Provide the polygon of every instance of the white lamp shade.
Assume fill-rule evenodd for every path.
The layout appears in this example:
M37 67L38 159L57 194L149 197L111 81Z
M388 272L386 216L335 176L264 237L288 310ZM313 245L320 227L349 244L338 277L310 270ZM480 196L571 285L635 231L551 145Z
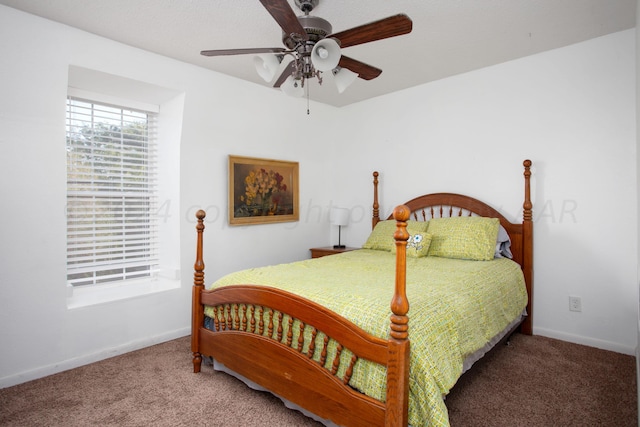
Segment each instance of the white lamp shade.
M340 47L336 40L329 38L318 41L313 48L311 54L311 61L316 70L321 71L327 71L331 70L337 66L341 58Z
M339 67L336 72L334 69L334 81L339 93L343 93L346 88L350 86L354 82L358 76L358 74L348 69Z
M289 76L281 86L281 90L290 96L297 97L302 97L304 94L304 90L302 87L301 80L296 80L293 76Z
M344 226L348 225L349 221L350 213L349 209L343 208L339 208L335 207L331 208L330 215L329 219L331 224L340 226Z
M280 62L275 55L270 55L266 54L264 55L260 55L253 58L254 65L258 74L267 82L270 82L275 77L276 73L279 68Z

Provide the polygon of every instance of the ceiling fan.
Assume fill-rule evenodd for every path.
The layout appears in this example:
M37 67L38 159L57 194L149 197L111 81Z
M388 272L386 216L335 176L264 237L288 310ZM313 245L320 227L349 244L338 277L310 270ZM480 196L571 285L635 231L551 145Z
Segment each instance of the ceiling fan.
M412 20L403 13L336 33L332 33L332 26L327 20L309 14L317 5L320 0L295 0L295 4L305 15L297 16L286 0L259 0L283 30L282 40L285 47L208 50L200 51L203 56L213 56L255 54L254 63L259 75L267 82L272 81L285 57L290 55L292 59L286 66L273 85L280 88L290 96L303 96L305 80L315 77L322 85L322 72L331 71L340 94L358 77L365 80L370 80L379 76L382 70L341 54L342 49L361 44L410 33L412 29Z

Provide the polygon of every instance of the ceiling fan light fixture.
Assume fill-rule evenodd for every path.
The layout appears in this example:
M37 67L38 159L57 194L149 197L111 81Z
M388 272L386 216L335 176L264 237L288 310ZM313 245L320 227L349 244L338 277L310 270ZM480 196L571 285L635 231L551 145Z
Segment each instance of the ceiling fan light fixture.
M272 81L285 56L291 55L292 59L280 73L273 85L291 96L304 96L305 92L309 100L309 86L304 90L305 81L317 80L318 84L322 85L322 74L331 70L339 93L343 92L357 77L367 81L377 78L383 70L340 54L342 49L410 33L412 29L412 20L405 14L401 13L338 32L333 32L331 23L325 19L309 14L318 4L320 0L295 0L295 4L305 15L297 16L290 4L292 0L259 0L267 11L280 27L282 31L282 42L285 47L266 47L230 49L202 50L201 54L208 57L251 54L260 56L254 59L254 66L258 74L267 82Z
M304 94L304 90L302 86L302 79L295 79L293 75L290 75L283 83L281 86L282 91L289 96L296 97L302 97Z
M357 78L360 75L348 69L340 67L335 67L332 71L334 78L334 82L340 94L344 92Z
M266 54L262 55L254 56L253 60L256 70L260 77L267 82L271 82L275 76L279 68L281 60L277 55L271 55Z
M311 54L311 61L315 69L322 72L334 69L339 63L341 56L340 47L337 41L331 38L326 38L317 42L313 47Z

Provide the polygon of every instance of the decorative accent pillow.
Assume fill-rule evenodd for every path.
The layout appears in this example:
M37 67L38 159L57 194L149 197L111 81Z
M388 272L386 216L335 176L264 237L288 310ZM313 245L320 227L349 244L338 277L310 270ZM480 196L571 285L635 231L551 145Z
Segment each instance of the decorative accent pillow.
M437 218L429 220L428 232L432 235L432 239L428 255L448 258L477 260L492 260L494 256L500 221L496 218L474 217L451 217L449 218Z
M396 230L396 220L384 220L377 223L364 245L362 247L365 249L370 249L392 251L395 247L395 240L393 236ZM411 235L418 233L426 232L428 223L426 222L410 220L407 223L407 232Z
M432 234L425 232L421 232L412 235L408 238L406 252L407 257L422 257L427 256L432 238ZM392 252L395 253L397 252L397 247L394 241Z

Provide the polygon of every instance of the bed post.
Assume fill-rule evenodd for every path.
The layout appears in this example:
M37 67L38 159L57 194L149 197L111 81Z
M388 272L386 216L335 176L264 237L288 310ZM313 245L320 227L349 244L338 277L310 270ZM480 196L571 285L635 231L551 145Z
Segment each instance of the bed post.
M525 197L523 205L523 265L522 263L524 277L528 295L528 304L527 308L528 316L523 323L521 329L522 333L529 335L533 335L533 297L532 293L533 285L533 233L532 206L530 191L530 182L531 172L530 168L533 163L528 159L523 162L525 183Z
M373 229L380 220L379 214L378 193L378 179L379 173L376 171L374 171L373 174L374 198L373 196L372 229Z
M202 359L199 349L199 328L202 327L204 319L204 307L201 302L201 292L204 288L204 271L205 265L203 259L203 243L204 219L206 215L205 210L198 210L196 214L197 222L196 228L197 232L196 257L194 268L194 285L192 289L192 320L191 343L191 348L193 355L193 361L194 373L200 372Z
M388 348L387 387L385 421L385 426L408 426L409 365L410 345L408 338L408 318L409 304L406 293L406 246L409 235L406 229L408 220L410 216L410 209L403 204L394 209L393 215L397 222L397 227L394 237L396 241L396 268L395 291L391 304L392 316L391 314L390 335Z

